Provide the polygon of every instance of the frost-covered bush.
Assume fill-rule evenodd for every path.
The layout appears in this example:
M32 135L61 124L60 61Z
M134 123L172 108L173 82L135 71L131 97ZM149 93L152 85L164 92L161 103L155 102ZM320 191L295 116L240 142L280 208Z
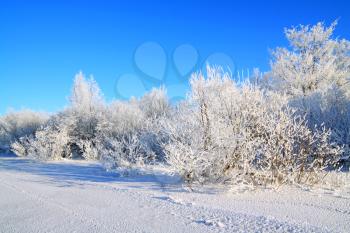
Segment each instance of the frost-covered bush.
M166 90L163 86L159 88L154 88L149 92L147 93L140 99L139 104L140 108L147 118L152 119L150 120L155 120L168 115L171 109Z
M23 156L28 155L45 159L52 159L68 157L69 158L76 158L97 159L98 157L96 146L97 132L97 127L104 113L105 108L102 95L96 82L92 79L88 80L84 78L83 74L80 72L75 78L70 100L71 104L67 109L55 115L53 115L45 126L31 135L23 137L16 141L12 146L13 150L18 154Z
M54 128L52 125L49 125L44 128L40 130L36 131L35 135L26 136L19 139L19 140L12 144L12 149L17 155L22 156L28 156L36 158L45 160L52 159L60 159L64 157L69 157L69 136L67 130Z
M83 74L80 72L75 79L70 100L72 105L65 111L65 116L66 120L64 121L69 131L68 133L70 137L70 150L73 157L81 157L89 159L98 159L98 154L96 148L98 130L98 126L102 120L105 113L105 104L100 90L96 82L92 78L88 80L84 78Z
M291 45L291 49L279 48L274 52L271 75L274 80L273 87L277 91L286 93L289 97L291 106L295 107L300 115L306 115L306 119L310 128L315 131L320 129L314 125L323 125L331 131L330 140L340 146L344 146L344 158L349 157L350 137L350 71L350 42L344 39L333 39L332 37L336 24L335 22L329 27L325 27L321 22L314 26L301 26L286 30L286 35Z
M162 140L158 121L167 117L170 111L171 107L168 101L165 88L161 88L152 90L139 100L133 99L127 102L115 101L107 105L104 103L102 95L97 84L93 79L87 80L82 73L78 73L75 78L70 99L70 106L64 110L50 117L49 121L39 129L35 128L29 133L18 135L12 144L12 150L17 154L23 156L30 156L43 159L78 158L91 159L102 159L108 167L124 166L130 166L134 164L150 163L164 159L164 154L161 146L159 142Z
M121 166L129 166L142 158L142 154L140 150L141 145L138 139L144 128L144 124L145 118L143 113L139 107L136 100L128 102L116 101L111 103L107 108L104 121L100 121L98 138L99 142L98 149L104 164L109 168L113 168Z
M162 124L170 140L164 145L169 164L189 182L197 181L202 182L215 182L228 180L232 182L246 182L256 185L271 183L283 183L287 182L308 183L317 182L319 178L318 174L336 161L340 153L341 149L329 143L329 131L323 130L313 132L307 127L305 119L295 114L295 110L287 106L287 97L271 92L265 92L249 84L237 85L226 72L225 74L221 69L208 67L206 78L202 73L194 74L191 79L191 91L188 101L178 108L171 121L167 121Z
M161 130L160 121L167 121L171 112L174 111L169 101L166 90L163 86L159 88L154 88L149 92L144 95L139 102L139 105L146 118L145 124L146 128L141 137L144 144L144 148L148 151L153 154L153 155L157 161L163 161L165 156L162 145L163 141L167 140L167 135L164 135Z
M350 99L345 95L344 91L335 85L331 85L327 90L318 90L307 96L303 97L295 97L290 100L290 105L299 110L296 113L306 116L308 126L313 130L318 130L320 125L330 130L330 141L344 148L343 151L342 160L346 160L349 159L350 151Z
M48 118L48 115L44 113L36 112L29 110L23 110L21 111L16 111L10 112L0 117L0 149L5 151L10 150L11 144L20 138L25 136L29 136L34 134L37 129L44 125Z
M159 128L159 120L166 118L170 111L170 107L164 87L159 89L154 89L139 100L133 99L127 102L116 101L110 104L107 109L106 118L99 127L99 151L105 164L109 168L120 167L129 167L133 165L138 165L146 163L153 163L160 160L164 157L162 148L160 142L162 139Z

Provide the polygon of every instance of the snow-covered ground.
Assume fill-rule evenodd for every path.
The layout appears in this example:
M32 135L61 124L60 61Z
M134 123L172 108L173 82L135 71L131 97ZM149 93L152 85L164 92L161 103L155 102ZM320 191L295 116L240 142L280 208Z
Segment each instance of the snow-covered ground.
M44 163L28 159L6 156L0 156L0 232L157 232L350 232L350 188L348 187L340 193L333 190L320 189L316 190L303 190L296 188L281 188L278 192L269 189L250 191L227 190L221 187L196 187L192 192L184 185L173 183L174 179L165 175L135 175L127 177L122 177L115 173L108 173L97 163L78 161L65 161Z

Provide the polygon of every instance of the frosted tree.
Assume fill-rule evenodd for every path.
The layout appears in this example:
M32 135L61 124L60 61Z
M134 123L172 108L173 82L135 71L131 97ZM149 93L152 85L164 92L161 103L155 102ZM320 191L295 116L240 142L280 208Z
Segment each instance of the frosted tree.
M166 90L163 86L159 88L154 88L149 92L144 95L139 102L140 107L147 117L150 118L154 119L159 118L165 116L169 113L170 109L170 104L168 99Z
M167 90L163 87L158 88L154 88L140 99L139 104L140 108L144 114L146 118L146 122L145 123L146 129L142 135L141 139L143 143L145 149L151 158L152 157L158 161L164 160L164 152L161 143L165 140L167 136L162 134L161 128L159 122L163 120L167 120L172 109L169 99L167 95Z
M99 122L98 129L98 145L97 147L101 158L103 162L108 169L119 167L128 167L142 160L143 155L141 149L139 138L145 126L145 118L143 113L139 107L137 101L124 102L122 101L114 101L108 105L103 119Z
M143 96L140 100L134 98L127 102L115 101L108 106L104 121L101 121L99 133L100 143L101 141L99 150L103 160L109 169L117 167L130 167L136 165L141 165L145 163L152 163L164 157L162 148L159 142L163 139L160 131L159 122L162 119L166 119L171 109L166 92L165 88L154 88Z
M21 111L12 111L0 117L0 150L9 150L12 143L24 136L29 136L34 134L36 130L43 126L50 116L44 113L36 112L29 110L23 110Z
M82 114L92 114L97 111L103 108L104 102L102 94L98 85L92 77L88 80L85 78L82 72L79 72L75 77L71 95L70 97L71 107L73 109L80 112Z
M191 90L188 101L180 106L170 120L162 123L169 139L164 145L168 163L189 182L220 182L247 183L255 185L289 183L293 182L311 184L319 182L322 171L336 162L342 149L329 143L329 131L323 128L313 133L307 126L304 118L295 114L295 110L289 107L286 96L263 90L246 82L239 86L231 79L230 75L215 67L207 67L207 74L195 73L191 79Z
M101 92L96 82L92 78L87 81L81 72L76 75L70 99L71 104L67 109L52 116L48 122L39 130L35 131L30 135L25 135L14 143L12 145L13 150L20 155L28 155L40 158L53 159L65 157L72 158L82 157L88 159L98 159L98 151L96 147L99 122L102 120L105 110L105 106Z
M71 139L68 133L68 129L65 124L60 121L59 116L52 116L48 123L42 128L36 131L35 134L22 137L11 145L12 149L17 155L22 156L28 156L44 160L53 159L59 159L70 156L69 145Z
M322 89L324 90L334 84L343 89L349 91L350 89L350 42L344 39L341 40L332 38L336 23L335 21L331 26L327 27L322 23L319 23L314 26L300 26L285 30L286 36L290 43L290 49L284 48L277 48L273 53L272 70L271 72L273 77L279 85L278 88L285 91L289 94L294 96L307 95L316 90Z
M86 158L97 158L97 151L94 149L96 142L97 129L98 123L104 113L105 106L102 94L97 84L92 77L88 81L80 71L75 77L75 78L70 99L71 104L64 114L66 119L65 122L68 126L70 136L72 141L71 141L69 146L73 156L82 156Z
M326 28L323 23L319 23L314 26L300 26L285 30L286 36L290 43L290 49L284 48L279 48L274 51L273 56L271 76L274 80L274 88L281 92L286 92L290 97L290 104L298 109L301 115L306 114L307 120L311 128L315 130L315 125L323 125L331 130L331 137L334 142L341 146L345 146L345 152L344 156L349 156L350 150L350 87L350 41L343 39L333 38L333 33L336 25L336 21Z

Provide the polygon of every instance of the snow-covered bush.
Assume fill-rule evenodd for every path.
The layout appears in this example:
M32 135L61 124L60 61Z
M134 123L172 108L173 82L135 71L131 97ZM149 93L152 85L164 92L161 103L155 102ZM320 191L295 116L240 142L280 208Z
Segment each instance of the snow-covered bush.
M163 87L159 87L161 88L154 88L149 92L144 95L139 102L139 105L141 109L147 118L152 119L158 119L162 117L167 116L171 110L169 101L167 95L166 89Z
M117 137L121 135L129 134L136 131L140 131L145 125L145 116L139 107L137 100L132 100L127 102L119 101L115 101L108 105L104 121L102 121L103 125L98 126L103 129L105 134L109 136L113 136Z
M340 146L344 146L344 157L349 157L350 137L350 106L350 42L344 39L333 39L332 37L336 24L335 22L329 27L325 27L322 22L314 26L302 26L286 30L286 34L291 46L289 50L285 48L278 48L274 53L271 75L274 81L273 86L275 90L288 94L290 99L291 106L297 108L300 115L305 115L309 126L314 131L319 129L314 126L322 124L331 131L331 141Z
M10 149L11 144L20 138L25 136L29 136L34 134L37 129L44 125L48 118L48 115L44 113L36 112L29 110L23 110L21 111L16 111L10 112L0 117L0 150L6 151Z
M95 149L97 141L98 126L105 113L105 104L100 89L94 79L86 80L81 72L75 77L75 79L70 100L72 105L65 111L65 117L68 119L64 121L69 129L69 135L71 139L70 146L70 150L73 157L81 156L85 158L94 159L98 158L97 150Z
M41 129L31 135L23 137L16 141L12 146L13 150L20 155L28 155L40 158L50 159L67 157L72 158L78 158L97 159L98 157L96 146L97 132L97 127L104 113L105 106L97 83L92 79L86 80L81 72L76 75L70 100L71 104L67 109L51 117L47 124Z
M322 125L326 128L330 130L331 135L330 136L331 141L342 147L344 152L341 160L345 160L349 159L350 151L350 99L345 95L344 91L335 85L332 85L325 90L317 90L308 96L291 98L290 105L297 109L298 109L298 114L306 115L308 126L313 130L317 130L318 126Z
M60 159L65 156L69 154L68 148L69 142L69 138L66 131L61 131L53 130L49 127L38 131L34 134L36 135L26 136L19 139L19 140L12 144L12 149L17 155L22 156L28 156L44 160Z
M157 161L163 161L165 156L162 145L162 141L167 140L167 135L164 135L161 130L160 121L167 121L171 112L174 111L169 101L166 90L163 86L159 88L154 88L149 92L144 95L139 102L139 105L146 118L145 124L146 128L141 137L142 142L143 140L145 150L146 150L154 156Z
M129 166L142 158L142 155L140 151L140 142L138 139L144 128L145 118L143 113L139 107L136 100L128 102L116 101L111 103L107 108L104 120L100 122L99 126L98 137L99 142L98 149L104 163L109 169L122 166Z
M248 83L239 86L232 80L230 76L219 68L207 68L207 78L201 73L194 74L191 79L191 91L188 101L178 108L177 112L172 116L172 120L162 123L163 127L170 140L164 145L168 163L189 182L197 181L202 182L210 181L215 182L229 180L233 182L246 182L256 185L268 183L276 183L293 182L310 184L319 180L318 173L333 164L339 156L341 149L328 143L329 131L325 130L313 132L308 128L303 117L295 115L295 110L287 106L287 97L271 92L265 92Z
M30 134L20 134L12 145L12 150L19 155L24 156L30 156L45 159L74 158L95 159L102 159L108 167L125 166L130 166L134 164L150 163L165 157L159 141L162 141L158 121L167 117L171 108L166 95L166 90L162 88L152 90L139 100L133 99L127 102L115 101L108 105L104 103L100 90L96 82L92 79L86 80L81 72L75 78L70 101L70 106L64 110L56 114L51 116L49 121L39 129L32 130Z
M99 127L99 151L105 164L108 168L119 167L129 167L133 165L137 165L159 161L164 157L162 148L160 144L162 138L158 121L167 117L170 111L170 106L164 88L152 90L139 100L133 99L127 102L115 101L109 105L105 116L106 118Z

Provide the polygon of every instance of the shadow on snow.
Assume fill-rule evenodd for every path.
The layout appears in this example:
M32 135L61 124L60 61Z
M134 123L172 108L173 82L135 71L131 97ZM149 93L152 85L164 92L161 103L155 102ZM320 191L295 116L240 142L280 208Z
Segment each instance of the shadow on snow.
M76 161L50 162L40 161L28 158L24 158L18 157L12 154L2 154L0 157L0 170L16 171L25 172L37 175L43 175L53 179L57 181L77 181L100 182L137 182L141 183L146 182L157 182L157 178L150 174L141 175L123 176L115 172L109 172L104 169L99 163L86 163L82 161Z
M50 178L50 180L39 180L34 182L47 183L62 187L82 185L86 185L87 184L82 182L109 183L133 183L131 184L127 184L127 187L138 189L151 189L162 190L168 192L181 192L186 191L178 178L167 174L154 174L151 172L137 172L131 171L132 175L124 176L116 172L108 172L98 163L79 161L66 161L52 162L40 161L29 158L18 157L12 154L0 154L0 170L15 171L24 172L36 175L41 175ZM192 191L196 192L200 192L200 188ZM214 191L210 189L205 191L208 193L213 193L207 191Z

